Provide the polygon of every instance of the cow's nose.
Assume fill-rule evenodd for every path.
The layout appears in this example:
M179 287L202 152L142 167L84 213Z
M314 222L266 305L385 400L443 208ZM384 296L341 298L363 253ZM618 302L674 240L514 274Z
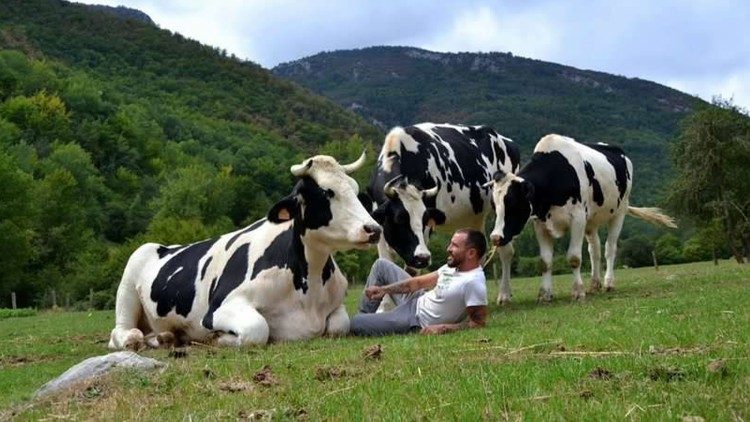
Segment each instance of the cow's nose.
M498 246L502 246L501 245L503 239L502 236L501 236L497 234L491 234L490 238L494 245Z
M418 254L414 256L413 261L413 266L417 268L423 268L430 264L431 255L429 254Z
M378 225L369 224L364 226L364 230L368 236L368 243L377 243L379 240L382 232L382 228Z

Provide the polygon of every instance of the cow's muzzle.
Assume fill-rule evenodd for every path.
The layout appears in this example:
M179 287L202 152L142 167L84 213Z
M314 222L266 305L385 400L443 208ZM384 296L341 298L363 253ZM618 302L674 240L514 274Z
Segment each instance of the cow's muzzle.
M368 236L367 243L374 244L379 242L382 231L382 228L378 225L365 225L363 229Z
M416 254L411 261L410 266L417 268L423 268L429 265L430 264L431 256L430 254Z

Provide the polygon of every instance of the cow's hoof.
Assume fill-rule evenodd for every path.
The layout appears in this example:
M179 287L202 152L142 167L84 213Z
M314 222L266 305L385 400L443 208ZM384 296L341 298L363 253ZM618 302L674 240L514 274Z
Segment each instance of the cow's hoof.
M582 288L580 291L574 291L572 294L572 300L575 301L582 302L585 300L586 294L583 290Z
M615 287L611 285L607 286L605 286L605 291L607 292L611 292L615 290Z
M177 340L175 336L172 332L167 331L160 333L156 336L157 344L158 342L158 347L163 348L170 348L176 346Z
M143 333L138 329L133 328L129 331L123 343L123 348L127 350L136 351L136 352L144 348L145 345Z
M588 293L596 293L601 291L602 290L602 286L600 281L596 279L592 279L588 290Z
M507 296L502 294L497 296L496 303L497 305L502 306L509 305L511 301L511 296Z
M537 303L542 304L548 304L552 302L553 298L553 294L550 292L542 290L540 290L537 301Z

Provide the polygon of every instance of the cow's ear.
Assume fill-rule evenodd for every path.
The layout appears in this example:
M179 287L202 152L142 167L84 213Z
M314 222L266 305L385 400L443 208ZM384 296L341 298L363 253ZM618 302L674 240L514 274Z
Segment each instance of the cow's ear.
M522 185L524 193L527 199L527 200L531 202L534 196L535 190L535 189L534 185L530 182L526 180L524 180Z
M379 224L382 225L384 222L386 213L385 208L382 204L381 206L377 208L372 212L372 216L375 221Z
M267 219L273 223L280 223L294 219L299 212L299 202L296 196L289 196L282 199L271 207L270 211L268 212Z
M494 182L499 182L505 178L506 174L506 173L501 170L497 170L493 175L492 178Z
M367 211L368 213L372 214L373 212L373 201L371 197L365 192L360 192L357 197L360 202Z
M446 218L445 214L441 211L435 208L431 208L425 211L424 220L423 225L433 228L438 225L441 225L445 223Z

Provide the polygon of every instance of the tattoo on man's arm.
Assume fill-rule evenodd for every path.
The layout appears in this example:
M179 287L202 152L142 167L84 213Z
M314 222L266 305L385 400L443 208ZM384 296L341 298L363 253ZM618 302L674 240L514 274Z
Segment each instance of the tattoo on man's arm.
M409 281L405 281L389 285L384 287L385 292L390 294L394 294L411 293L411 287Z

